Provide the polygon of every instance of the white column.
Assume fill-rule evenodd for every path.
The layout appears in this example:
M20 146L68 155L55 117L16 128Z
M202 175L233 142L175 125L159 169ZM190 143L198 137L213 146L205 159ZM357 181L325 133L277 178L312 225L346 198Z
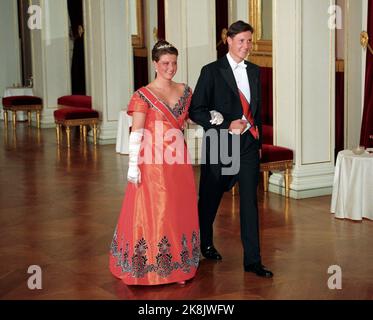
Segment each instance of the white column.
M145 5L145 25L146 45L148 53L148 78L150 83L154 78L155 74L155 70L154 66L152 62L152 56L151 52L153 47L156 42L156 40L153 33L154 29L158 27L157 6L157 1L151 0L146 0Z
M53 112L57 107L57 99L61 96L71 94L71 88L70 66L69 53L68 18L67 0L40 0L33 1L33 5L39 5L42 10L42 30L31 30L32 52L33 75L34 81L34 95L39 96L43 99L43 108L41 120L42 127L50 127L54 126L54 121Z
M366 17L363 16L364 5L365 1L361 1L346 0L345 25L345 114L345 149L351 149L355 147L359 144L360 138L362 115L364 100L362 92L364 92L365 80L363 76L365 74L364 57L365 53L360 44L360 34L362 30L366 30ZM362 21L365 21L365 29L362 25Z
M89 42L87 47L89 60L90 81L92 96L93 108L99 111L101 119L99 139L100 144L115 143L118 121L118 117L120 110L125 109L133 92L133 81L132 48L130 31L130 18L128 5L130 1L124 0L97 0L93 1L89 0L85 0L84 5L86 12L85 16L87 17L86 26L87 38Z
M291 190L291 198L303 198L331 194L334 171L334 137L335 71L335 31L328 27L329 16L328 9L333 2L329 0L274 0L273 55L274 77L274 144L287 147L294 151L294 169L292 173ZM270 192L284 193L284 185L283 176L279 174L273 174L270 180Z
M175 77L175 81L188 83L190 87L194 88L197 82L202 66L216 60L215 25L215 1L211 0L200 1L198 0L165 0L165 17L166 39L176 46L179 51L178 68L178 72Z
M216 60L215 25L215 0L206 0L202 1L196 0L165 0L165 17L166 39L176 46L179 51L178 66L178 71L174 81L187 83L194 90L199 77L201 68L205 65ZM202 131L198 125L190 125L186 132L186 138L189 151L193 162L197 162L201 155Z
M0 95L2 98L5 88L21 82L21 72L20 53L18 31L17 1L12 0L2 0L0 3L0 21L2 22L2 26L0 29L0 38L2 42L0 53ZM3 113L0 112L1 119L3 119ZM2 104L0 107L2 111Z

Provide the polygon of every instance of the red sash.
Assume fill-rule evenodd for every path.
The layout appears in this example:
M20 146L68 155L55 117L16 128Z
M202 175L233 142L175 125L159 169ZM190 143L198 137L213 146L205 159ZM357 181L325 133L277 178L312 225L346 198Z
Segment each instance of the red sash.
M259 138L259 133L258 128L255 124L254 120L250 107L250 105L243 93L238 89L242 106L243 110L243 113L246 118L251 126L249 129L254 138L258 140Z
M184 130L183 129L179 124L179 123L175 117L172 113L171 110L155 97L153 93L148 89L145 87L143 87L139 89L139 90L150 103L159 111L160 111L171 124L174 128L176 128L180 130Z

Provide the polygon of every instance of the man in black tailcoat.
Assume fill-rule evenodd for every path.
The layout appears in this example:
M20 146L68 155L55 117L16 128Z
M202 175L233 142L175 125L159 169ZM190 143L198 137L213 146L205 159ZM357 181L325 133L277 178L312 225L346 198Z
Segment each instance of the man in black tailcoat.
M230 26L227 35L229 50L228 54L220 59L203 67L194 92L189 112L190 119L203 127L205 131L204 144L202 159L206 160L201 166L201 171L198 208L199 214L201 237L201 251L204 258L221 261L222 257L213 244L213 224L223 193L228 190L238 181L240 196L240 214L241 236L244 252L244 271L253 272L258 276L270 278L274 275L262 265L259 242L259 229L257 195L261 149L261 93L259 71L259 67L245 60L252 49L252 35L254 31L250 25L242 21L237 21ZM221 154L231 155L232 161L229 168L226 162L221 158ZM222 116L220 121L212 121L212 114Z

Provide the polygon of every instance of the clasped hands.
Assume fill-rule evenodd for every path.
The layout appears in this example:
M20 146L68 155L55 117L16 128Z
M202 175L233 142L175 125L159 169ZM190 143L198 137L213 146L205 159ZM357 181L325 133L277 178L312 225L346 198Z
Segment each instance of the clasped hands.
M246 129L248 124L248 120L238 119L233 121L232 121L228 130L233 134L241 135Z

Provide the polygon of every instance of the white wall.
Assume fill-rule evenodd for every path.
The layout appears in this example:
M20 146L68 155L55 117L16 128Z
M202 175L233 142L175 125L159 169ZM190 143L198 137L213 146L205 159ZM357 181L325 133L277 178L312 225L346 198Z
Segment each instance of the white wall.
M154 66L152 62L152 57L151 52L156 40L154 39L153 30L158 27L157 5L157 1L151 0L145 0L145 14L144 12L145 19L145 35L146 45L148 53L148 79L150 83L153 80L155 75L155 70Z
M328 46L330 42L330 32L328 32L327 15L323 20L322 16L328 9L328 0L315 0L311 1L303 0L302 13L303 20L302 24L302 108L301 112L302 118L302 135L304 146L302 146L302 164L309 164L327 162L331 161L331 156L334 151L334 132L330 126L334 121L334 114L330 111L335 108L330 102L330 92L335 88L330 85L330 78L334 77L334 73L329 73L330 67L330 56L335 49ZM313 3L317 2L317 6Z
M0 96L3 96L5 88L21 82L21 69L20 58L18 26L17 1L13 0L0 0L0 22L1 20L0 37L1 48L0 53Z
M336 5L340 7L342 11L342 15L341 19L342 25L342 29L337 29L336 32L336 59L344 59L344 46L345 26L345 15L344 15L346 11L346 1L344 0L336 0Z
M250 0L229 0L228 3L229 8L228 17L228 23L229 25L238 20L242 20L246 22L250 23L249 18L249 4Z

